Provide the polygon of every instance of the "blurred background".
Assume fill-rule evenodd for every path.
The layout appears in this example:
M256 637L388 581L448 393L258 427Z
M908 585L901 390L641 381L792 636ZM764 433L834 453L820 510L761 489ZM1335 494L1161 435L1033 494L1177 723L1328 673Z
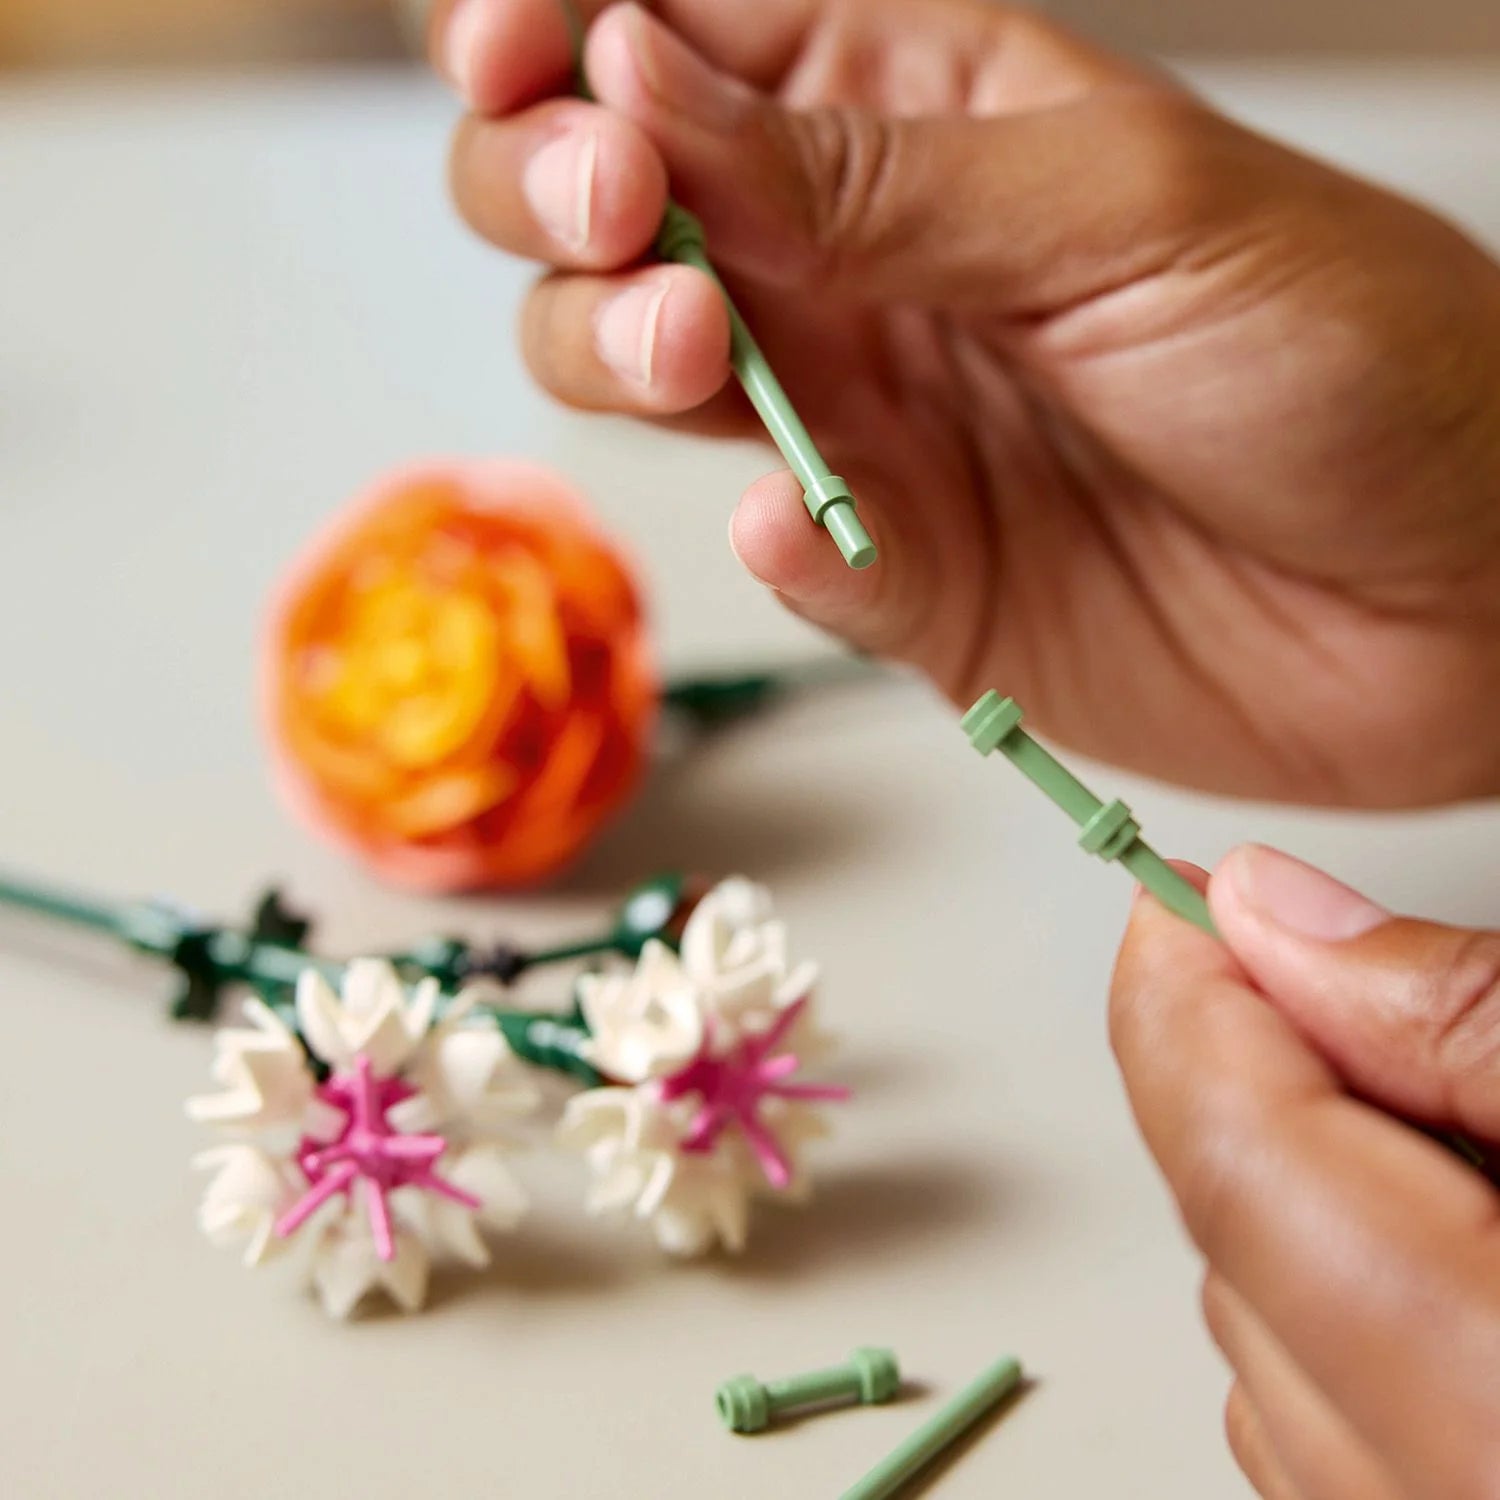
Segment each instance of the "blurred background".
M90 64L206 64L391 59L412 51L425 0L65 0L0 0L0 66L25 68ZM1159 53L1337 53L1345 56L1472 57L1477 51L1500 55L1500 0L1254 0L1250 3L1198 0L1042 0L1040 7L1118 45Z

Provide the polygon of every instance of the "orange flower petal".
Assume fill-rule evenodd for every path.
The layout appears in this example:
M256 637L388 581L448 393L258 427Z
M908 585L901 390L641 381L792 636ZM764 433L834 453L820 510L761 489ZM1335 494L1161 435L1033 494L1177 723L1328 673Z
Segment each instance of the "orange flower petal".
M425 465L393 477L317 539L292 571L277 603L263 658L263 693L283 790L299 812L395 882L437 890L542 880L572 859L628 796L641 772L657 705L639 594L626 564L593 522L582 502L559 477L529 464L456 462Z

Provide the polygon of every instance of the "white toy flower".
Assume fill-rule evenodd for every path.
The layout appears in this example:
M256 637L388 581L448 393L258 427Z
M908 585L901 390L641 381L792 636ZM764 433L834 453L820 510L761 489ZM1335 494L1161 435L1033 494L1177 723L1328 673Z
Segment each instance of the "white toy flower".
M579 982L579 1000L592 1037L583 1050L588 1060L608 1078L633 1083L674 1072L700 1051L709 1021L735 1034L770 1027L781 1014L810 995L817 978L816 964L789 965L785 923L772 919L769 892L737 876L712 888L696 905L684 928L679 955L657 940L648 941L634 970L626 974L586 975ZM799 1015L804 1033L797 1038L804 1055L825 1043L809 1034L805 1005Z
M595 1180L587 1202L592 1213L625 1208L650 1221L662 1247L682 1256L702 1253L718 1242L735 1251L745 1244L750 1202L767 1191L797 1197L806 1192L801 1147L825 1131L812 1102L846 1099L844 1088L792 1081L811 1048L827 1045L808 1022L815 966L789 967L784 924L771 919L767 893L745 880L731 880L717 887L696 907L684 931L680 957L660 943L647 943L632 974L588 977L579 986L583 1012L592 1034L585 1055L614 1084L572 1098L565 1110L560 1138L583 1154Z
M296 1011L301 1037L259 1000L246 1003L249 1027L226 1030L216 1040L215 1077L224 1090L187 1103L193 1118L236 1127L250 1138L201 1154L199 1164L215 1172L200 1209L200 1225L215 1244L245 1242L247 1264L257 1264L295 1235L312 1240L311 1278L330 1314L345 1316L373 1289L380 1288L408 1312L422 1305L433 1255L483 1266L489 1255L479 1228L513 1228L527 1206L502 1157L504 1124L535 1106L536 1095L497 1028L465 1017L463 1003L434 1025L439 986L426 980L409 993L389 964L374 959L349 964L340 994L313 968L297 984ZM313 1060L326 1065L329 1074L319 1082Z

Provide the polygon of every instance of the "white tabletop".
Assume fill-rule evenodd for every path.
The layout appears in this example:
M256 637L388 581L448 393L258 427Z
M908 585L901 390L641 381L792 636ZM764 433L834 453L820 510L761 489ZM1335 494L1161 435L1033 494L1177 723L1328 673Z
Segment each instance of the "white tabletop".
M858 1090L816 1163L822 1192L806 1212L768 1212L742 1261L667 1265L631 1229L584 1220L578 1167L543 1151L520 1166L539 1208L486 1276L442 1282L429 1313L336 1325L271 1269L253 1277L197 1238L188 1156L201 1142L179 1102L205 1083L206 1037L162 1022L163 976L84 938L0 917L0 1224L0 1490L13 1500L421 1496L831 1497L993 1356L1021 1353L1039 1386L932 1484L932 1494L1211 1500L1244 1494L1218 1436L1225 1376L1195 1320L1196 1267L1128 1120L1104 1040L1105 979L1129 891L1119 873L1085 861L1060 817L1000 764L981 764L937 702L912 684L801 704L736 732L656 786L562 891L508 902L424 902L383 891L290 825L269 794L252 712L251 649L268 584L324 513L389 464L432 452L514 452L555 462L575 476L642 556L655 586L663 655L679 666L815 649L735 567L723 536L733 496L767 460L561 414L528 389L511 347L522 269L485 252L454 223L441 184L449 101L419 79L341 74L283 82L5 84L0 99L0 863L126 895L173 894L230 917L273 875L319 915L331 951L390 946L434 930L534 938L591 924L633 878L667 866L746 871L775 887L802 952L824 960L826 1014L847 1038L840 1074ZM1500 244L1500 72L1413 76L1216 69L1204 84L1259 121L1427 195ZM1131 799L1160 848L1207 861L1246 836L1285 843L1406 906L1478 921L1494 915L1493 810L1406 819L1333 818L1206 803L1098 771L1099 789ZM928 1393L889 1409L842 1413L754 1440L729 1438L713 1418L713 1385L741 1369L772 1376L829 1362L857 1343L890 1343Z

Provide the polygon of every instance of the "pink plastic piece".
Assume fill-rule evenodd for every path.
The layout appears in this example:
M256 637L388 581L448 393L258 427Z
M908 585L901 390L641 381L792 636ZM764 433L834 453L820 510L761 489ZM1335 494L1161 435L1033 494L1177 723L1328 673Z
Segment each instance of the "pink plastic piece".
M332 1143L305 1137L297 1150L297 1161L310 1187L276 1222L273 1232L282 1239L293 1234L329 1199L340 1193L350 1194L362 1182L373 1239L380 1259L388 1263L395 1258L395 1240L388 1195L397 1188L410 1185L439 1195L476 1211L481 1201L435 1173L434 1165L447 1149L447 1140L439 1134L401 1134L387 1120L388 1111L416 1092L398 1077L376 1078L367 1056L358 1055L353 1074L335 1075L317 1088L317 1097L343 1111L347 1122Z
M772 1187L784 1191L791 1183L792 1167L783 1146L760 1115L761 1104L768 1098L804 1101L841 1101L849 1098L849 1090L840 1086L786 1083L802 1066L796 1054L775 1052L799 1018L807 1002L803 998L785 1009L766 1033L745 1036L721 1058L712 1055L712 1026L707 1026L701 1052L681 1070L659 1082L660 1095L667 1103L698 1093L702 1102L678 1148L685 1153L706 1154L713 1150L723 1132L732 1125L738 1125Z

